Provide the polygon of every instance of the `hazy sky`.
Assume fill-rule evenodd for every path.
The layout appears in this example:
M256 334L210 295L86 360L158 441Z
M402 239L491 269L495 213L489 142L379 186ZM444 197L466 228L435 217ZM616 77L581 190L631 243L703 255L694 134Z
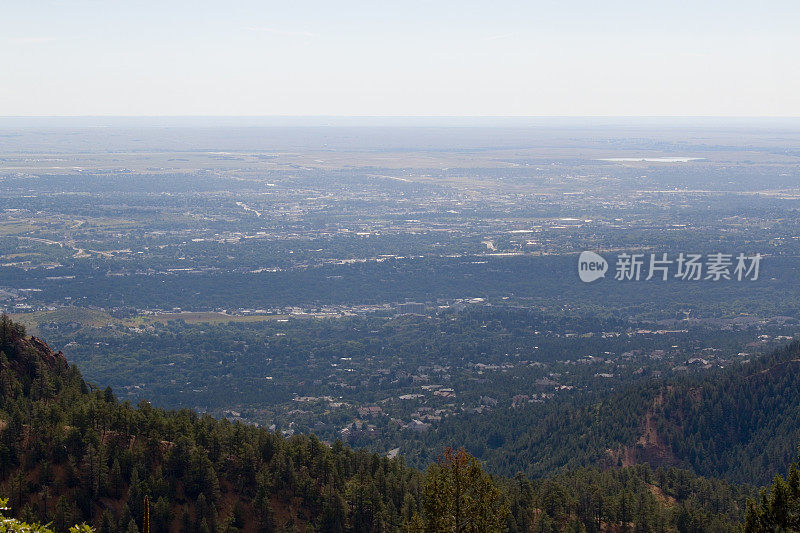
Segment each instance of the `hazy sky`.
M800 116L800 1L651 1L647 0L471 1L234 1L1 0L0 5L0 115L661 115Z

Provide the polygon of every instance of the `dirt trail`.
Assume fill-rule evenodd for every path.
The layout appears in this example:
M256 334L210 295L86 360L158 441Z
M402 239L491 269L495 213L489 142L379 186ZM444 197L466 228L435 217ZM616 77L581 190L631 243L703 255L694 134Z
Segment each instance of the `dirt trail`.
M666 391L662 391L653 401L652 405L645 414L643 432L636 441L635 445L626 447L616 450L607 450L611 460L624 466L631 466L641 463L649 463L652 467L665 466L675 466L681 464L668 445L658 432L656 417L660 407L664 404L664 395Z

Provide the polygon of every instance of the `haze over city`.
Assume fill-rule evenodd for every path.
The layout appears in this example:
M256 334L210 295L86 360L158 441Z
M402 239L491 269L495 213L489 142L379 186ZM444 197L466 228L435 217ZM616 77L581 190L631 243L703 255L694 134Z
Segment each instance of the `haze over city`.
M0 530L16 533L707 533L800 531L800 33L797 1L356 1L352 2L13 0L0 4Z

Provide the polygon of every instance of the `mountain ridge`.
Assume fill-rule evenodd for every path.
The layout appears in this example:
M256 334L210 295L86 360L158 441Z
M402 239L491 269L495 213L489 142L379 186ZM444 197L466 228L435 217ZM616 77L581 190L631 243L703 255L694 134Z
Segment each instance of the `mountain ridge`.
M401 457L391 459L366 451L347 448L338 441L328 446L312 435L283 436L258 428L185 410L165 411L143 401L135 408L126 402L118 402L110 388L101 390L85 382L76 367L38 338L26 337L22 328L0 320L0 345L4 354L0 361L0 415L7 423L0 430L0 496L8 495L17 516L28 521L52 521L57 532L85 519L99 532L140 531L143 526L143 496L149 496L154 532L193 531L216 533L243 531L323 531L328 532L441 531L432 527L441 506L441 461L424 473L407 467ZM624 468L580 468L533 480L522 477L501 479L480 475L480 487L499 487L488 491L507 513L498 531L621 531L632 524L642 530L683 531L681 524L693 524L698 531L732 531L744 519L745 500L752 490L673 468L654 470L642 464Z

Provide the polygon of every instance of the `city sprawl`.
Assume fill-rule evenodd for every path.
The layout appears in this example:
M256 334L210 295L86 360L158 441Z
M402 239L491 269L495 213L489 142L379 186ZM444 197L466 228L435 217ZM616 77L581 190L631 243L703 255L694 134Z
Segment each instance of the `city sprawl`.
M164 407L186 407L273 428L286 434L313 432L330 441L337 439L425 463L435 445L463 423L495 413L545 412L554 401L580 401L634 382L742 365L789 339L797 327L800 187L796 132L764 127L722 129L703 123L688 132L676 127L611 126L451 127L149 127L134 124L107 128L5 127L0 142L0 299L19 321L69 354L89 379L111 385L124 400L148 399ZM590 250L609 261L604 278L586 285L578 278L578 254ZM494 447L484 442L474 453L491 464Z

